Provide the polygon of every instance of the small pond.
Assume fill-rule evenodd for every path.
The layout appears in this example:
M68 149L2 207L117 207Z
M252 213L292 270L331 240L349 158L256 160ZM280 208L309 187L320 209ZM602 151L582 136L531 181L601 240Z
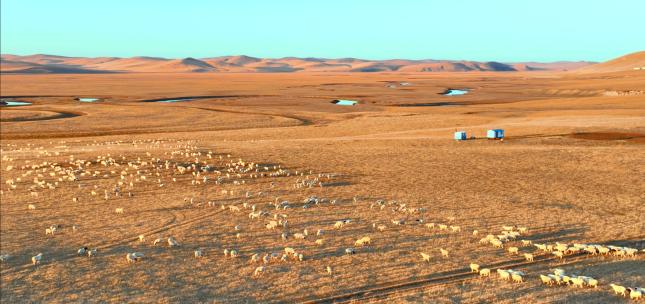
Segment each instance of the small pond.
M76 98L74 99L80 102L85 102L89 103L98 101L101 99L97 98Z
M470 91L467 89L448 89L441 93L440 93L441 95L450 96L454 96L467 94Z
M25 106L33 104L29 102L16 101L12 100L0 100L0 106Z
M332 101L333 104L344 106L354 106L359 103L357 101L349 100L345 100L340 99Z

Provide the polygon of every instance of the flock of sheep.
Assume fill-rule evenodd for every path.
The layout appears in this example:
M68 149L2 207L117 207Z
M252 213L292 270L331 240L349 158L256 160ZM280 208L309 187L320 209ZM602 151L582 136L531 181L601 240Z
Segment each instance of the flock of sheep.
M294 229L289 222L294 220L289 211L295 208L306 210L338 204L341 200L307 196L302 200L294 202L278 197L267 199L268 194L276 185L275 180L271 181L269 188L256 192L225 189L224 185L241 186L261 178L297 177L290 190L324 188L326 182L335 178L335 174L316 174L312 172L293 171L278 165L266 165L238 160L201 149L191 144L178 144L165 160L148 153L135 159L124 156L100 155L94 160L82 159L68 154L66 162L50 162L16 164L12 158L4 155L3 160L10 164L3 168L5 172L21 170L20 174L5 181L7 191L27 191L32 199L38 198L42 191L54 190L67 184L76 186L78 194L71 199L75 204L83 200L110 200L114 198L133 198L141 184L161 188L170 183L190 181L191 186L217 185L222 187L220 194L230 198L242 194L244 198L235 203L227 203L209 200L204 201L194 197L186 197L184 202L190 206L208 208L219 206L221 211L230 214L229 220L235 222L230 232L239 239L244 232L243 224L237 221L260 221L264 227L282 241L295 240L301 241L310 240L320 248L326 247L325 235L327 230L341 231L354 224L351 218L341 218L325 226ZM512 256L521 255L529 264L538 256L553 256L564 260L567 256L582 254L624 257L635 257L640 251L634 248L595 244L535 243L530 239L528 227L504 225L498 234L489 234L478 240L481 245L491 244L496 250L503 250ZM416 222L434 233L463 234L465 229L455 223L456 217L447 217L444 223L425 223L421 215L425 212L425 208L416 208L394 201L377 200L369 205L370 209L388 214L390 224L376 221L371 222L372 235L365 235L342 247L345 255L354 255L364 247L372 246L376 235L394 227L405 227L409 215L418 216ZM254 264L253 278L268 272L272 263L305 262L308 254L285 245L282 252L246 252L249 262ZM553 273L539 275L541 281L548 286L565 285L598 288L599 280L586 276L567 274L561 269L555 269ZM501 279L522 284L528 275L523 271L499 268L495 270ZM644 289L610 284L613 291L620 295L640 299ZM107 188L88 187L83 183L94 178L113 179L114 183ZM127 264L134 264L143 260L146 254L138 251L124 252ZM169 247L182 247L176 239L172 237L156 237L152 242L153 246L166 242ZM470 263L470 270L482 277L490 277L492 270L475 263ZM232 245L222 250L225 258L238 259L244 255ZM77 256L97 257L98 249L84 246L77 250ZM63 225L54 224L45 228L45 236L54 236ZM38 253L31 258L32 265L41 265L45 260L44 253ZM450 248L437 248L438 255L443 259L451 259ZM61 156L60 152L49 152L41 147L37 147L38 154L48 156ZM431 263L434 255L428 252L420 252L422 262ZM206 250L200 248L193 251L194 257L200 259L207 256ZM128 213L127 207L116 207L113 212L120 217ZM154 141L134 141L133 145L160 145ZM32 202L27 205L28 212L38 212L38 204ZM324 265L324 273L333 276L332 265ZM146 235L142 234L137 237L140 243L146 243ZM5 262L11 257L7 254L1 254L0 261ZM361 199L354 197L350 201L358 207ZM101 145L118 145L124 142L108 142ZM477 236L481 233L473 229L468 235ZM261 203L249 203L252 198L265 201ZM77 225L71 224L73 232L77 230ZM5 195L4 188L0 194Z

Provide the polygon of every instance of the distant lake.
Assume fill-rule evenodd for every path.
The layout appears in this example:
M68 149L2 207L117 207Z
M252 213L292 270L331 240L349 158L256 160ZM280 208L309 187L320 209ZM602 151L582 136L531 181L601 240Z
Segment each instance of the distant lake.
M0 106L25 106L30 105L33 103L27 102L18 101L6 100L1 100L0 102Z
M454 96L467 94L470 91L467 89L448 89L442 93L440 93L441 95L450 96Z
M344 106L354 106L359 103L356 101L349 100L345 100L339 99L340 100L335 100L331 102L334 104Z
M83 102L95 102L99 100L99 98L77 98L78 101Z

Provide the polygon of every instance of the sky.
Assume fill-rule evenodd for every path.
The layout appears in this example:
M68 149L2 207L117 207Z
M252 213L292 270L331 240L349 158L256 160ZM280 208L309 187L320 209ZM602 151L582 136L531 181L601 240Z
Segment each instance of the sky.
M632 52L645 50L645 0L546 0L532 1L510 0L424 0L371 1L355 0L294 1L287 0L183 1L69 0L1 0L0 5L0 51L4 54L50 54L70 56L111 57L152 56L174 58L193 57L198 58L235 55L275 58L291 56L298 57L385 59L441 59L509 62L575 60L603 61Z

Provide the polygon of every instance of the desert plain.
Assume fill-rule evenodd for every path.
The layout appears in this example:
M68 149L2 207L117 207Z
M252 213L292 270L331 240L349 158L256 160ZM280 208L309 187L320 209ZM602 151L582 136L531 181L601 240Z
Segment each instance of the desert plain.
M0 108L1 163L0 252L8 257L1 264L1 301L5 303L159 302L164 303L330 303L334 302L457 303L629 303L629 296L614 295L609 283L645 288L645 252L629 256L569 253L560 258L519 240L540 244L597 244L645 249L645 70L593 70L589 71L445 72L147 73L74 74L1 74L1 97L32 104ZM543 284L539 277L556 269L598 279L598 288ZM481 242L488 234L499 235L505 226L527 229L498 248ZM523 271L523 283L499 279L495 269ZM470 262L492 269L491 277L481 277L469 269ZM486 139L487 129L505 129L504 141ZM454 96L441 95L448 89L468 89L468 94ZM358 100L354 107L332 104L335 99ZM453 132L463 130L473 139L454 141ZM95 257L76 254L81 247L97 249ZM132 263L126 260L126 253L139 252L145 256ZM281 259L286 247L293 248L298 254ZM165 103L154 100L185 98L189 100ZM235 250L239 257L224 256L224 250ZM42 253L40 262L32 266L32 256ZM180 245L169 247L167 237L173 237ZM282 223L275 229L265 227L274 220ZM96 102L79 102L76 98L98 98ZM362 237L369 237L369 244L355 244ZM534 261L525 261L524 254L534 254ZM508 247L518 247L518 254L508 253ZM44 231L55 225L53 235Z

